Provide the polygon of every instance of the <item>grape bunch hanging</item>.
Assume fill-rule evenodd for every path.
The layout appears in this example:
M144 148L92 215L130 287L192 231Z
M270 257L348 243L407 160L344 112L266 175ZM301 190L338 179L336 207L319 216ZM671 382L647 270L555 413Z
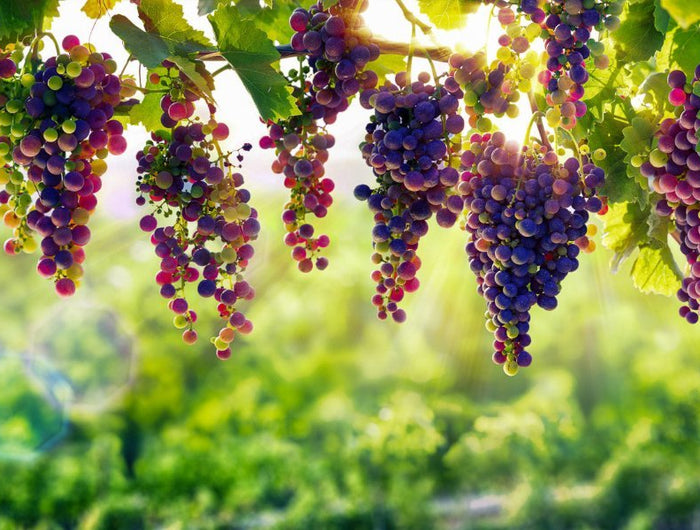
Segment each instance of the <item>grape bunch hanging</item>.
M290 195L280 211L287 245L299 271L306 273L330 267L326 251L333 240L317 226L331 212L337 175L326 174L326 165L336 141L331 127L356 98L368 116L359 155L369 169L353 194L369 208L373 295L370 301L380 320L407 321L403 300L420 287L420 243L434 225L446 229L458 224L466 234L467 263L484 303L486 329L493 334L492 359L510 376L533 362L530 326L536 308L554 310L566 276L576 271L583 254L594 250L592 214L604 214L608 207L604 192L611 177L598 165L605 153L576 134L577 124L591 120L585 88L591 77L611 64L600 35L618 28L624 4L609 0L485 0L500 29L495 57L483 50L436 57L413 39L402 53L408 56L405 70L388 72L380 62L390 49L366 27L363 17L371 0L317 1L307 8L296 8L289 19L290 41L281 47L290 58L281 64L296 113L264 120L267 130L257 145L274 153L270 168ZM8 46L0 54L0 212L13 235L4 244L5 253L38 252L37 272L52 281L59 296L71 296L80 284L90 231L88 227L107 168L106 158L126 151L123 129L138 92L159 104L159 124L136 153L136 202L143 210L138 226L149 238L160 266L154 281L187 345L196 343L199 306L207 298L220 315L219 331L210 339L220 360L231 357L234 341L254 330L244 311L256 292L245 277L262 224L244 183L242 163L253 144L230 148L228 126L217 118L213 79L204 61L230 59L194 40L184 62L171 57L150 65L145 88L134 77L118 75L114 59L69 35L53 58L41 59L42 33L32 41ZM699 150L700 69L690 80L679 70L668 74L669 97L675 115L661 118L648 158L637 165L654 195L655 214L668 219L689 268L678 294L681 316L695 324L700 313L700 160ZM516 117L528 103L533 114L523 143L496 129L496 120ZM431 72L413 72L413 57L428 58ZM138 6L146 29L155 22ZM414 16L406 18L416 27L428 31ZM441 71L433 61L446 62Z

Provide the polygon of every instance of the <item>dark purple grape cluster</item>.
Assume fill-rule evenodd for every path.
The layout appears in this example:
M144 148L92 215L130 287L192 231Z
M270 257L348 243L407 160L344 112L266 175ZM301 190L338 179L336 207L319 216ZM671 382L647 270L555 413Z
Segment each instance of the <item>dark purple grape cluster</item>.
M88 221L97 204L96 194L101 186L100 177L106 172L107 166L104 160L108 154L121 155L126 148L122 124L113 118L115 108L121 101L121 81L115 73L117 66L108 54L92 52L72 35L62 41L66 53L50 58L19 78L17 82L28 89L28 95L19 106L16 99L7 102L4 109L16 127L20 127L22 134L12 149L12 162L26 172L26 180L15 169L0 196L0 201L10 206L4 217L5 222L15 230L14 237L5 243L5 251L11 254L35 250L37 245L33 237L34 232L42 238L38 245L42 253L38 265L38 273L54 280L57 293L63 296L72 295L83 272L81 264L85 257L83 248L90 239Z
M188 284L195 284L197 294L204 298L213 298L217 303L218 312L224 323L217 336L212 339L219 358L226 359L231 355L231 343L238 335L252 332L252 324L238 308L240 301L254 298L254 290L242 276L255 251L250 243L257 238L260 228L256 210L249 205L250 193L243 187L243 176L237 171L238 165L231 161L234 153L223 151L219 143L228 137L228 129L225 124L216 122L213 115L207 123L188 118L176 122L169 136L155 134L138 155L138 205L150 205L152 212L142 217L139 227L150 234L156 255L161 259L160 272L155 276L162 296L169 300L169 307L175 314L174 325L183 330L183 341L190 345L197 340L197 333L193 328L198 316L189 306L186 292ZM170 94L163 106L170 108L179 101ZM242 161L242 154L237 154L237 162ZM242 150L250 150L250 144L246 144ZM171 112L164 120L173 118Z
M533 358L526 349L532 342L529 333L531 308L536 305L546 310L555 309L563 278L578 268L579 248L575 242L585 236L590 212L598 212L603 204L595 192L605 181L604 171L584 159L582 168L577 158L569 158L561 165L555 153L544 148L522 148L514 142L507 142L504 133L497 132L492 135L474 135L462 156L463 172L458 188L469 211L465 228L471 237L466 247L470 268L477 278L478 292L487 302L487 328L495 334L493 361L502 365L506 374L515 375L520 367L529 366Z
M700 65L695 70L693 81L689 82L684 72L677 70L671 71L667 77L670 89L669 102L677 108L677 117L664 120L660 125L657 135L656 145L640 168L641 173L648 178L653 189L664 197L656 203L656 210L660 215L673 217L678 232L680 247L688 263L688 274L678 292L678 298L684 304L680 309L680 315L691 323L697 323L700 304L700 264L698 258L700 247L700 224L698 217L700 210L700 117Z
M310 77L314 102L324 108L324 118L327 123L333 123L337 114L348 107L350 99L362 89L377 86L377 76L372 70L366 70L368 63L378 58L380 51L377 45L370 41L371 34L364 24L361 14L368 6L368 0L341 0L329 8L325 8L321 0L307 10L300 8L294 11L290 18L290 24L295 33L292 38L291 45L294 50L306 53L312 73Z
M387 83L378 90L368 90L361 94L362 105L375 111L367 128L366 141L360 146L363 157L378 179L374 189L362 184L355 189L355 197L366 201L374 215L375 224L372 234L375 252L371 260L379 267L371 275L377 286L372 302L377 308L379 319L386 319L389 314L396 322L403 322L406 317L405 311L397 306L406 292L414 292L420 286L416 274L421 264L416 253L419 241L428 231L428 220L435 215L438 225L448 227L454 225L463 209L464 200L453 191L460 177L454 166L458 161L457 153L460 147L452 139L464 129L464 120L458 113L460 98L445 87L431 86L429 74L421 73L415 82L409 83L405 73L396 75L396 85Z
M609 60L604 53L604 45L595 39L593 31L614 30L619 26L620 21L618 16L621 12L623 4L619 1L612 2L604 0L521 0L519 9L527 15L531 21L541 26L547 55L546 68L539 75L539 80L545 87L547 103L559 111L550 113L547 120L553 125L560 125L568 129L573 128L577 118L585 114L586 106L581 100L584 94L584 86L589 78L586 61L592 58L597 68L607 68Z

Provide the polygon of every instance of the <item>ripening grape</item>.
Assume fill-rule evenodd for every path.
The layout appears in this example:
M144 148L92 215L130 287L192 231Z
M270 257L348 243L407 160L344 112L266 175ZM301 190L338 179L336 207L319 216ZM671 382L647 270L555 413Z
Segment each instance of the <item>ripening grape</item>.
M471 238L466 248L470 268L477 278L478 292L487 302L487 328L495 334L493 361L502 364L507 375L515 375L520 367L528 366L533 359L527 349L531 342L529 333L531 308L536 305L548 311L555 308L563 279L578 267L579 246L585 242L589 212L598 212L603 206L595 191L604 183L605 173L584 157L582 168L577 158L569 158L562 165L554 152L530 147L524 150L515 142L507 142L504 133L497 132L492 135L473 135L467 150L462 154L463 173L458 188L469 212L465 227Z

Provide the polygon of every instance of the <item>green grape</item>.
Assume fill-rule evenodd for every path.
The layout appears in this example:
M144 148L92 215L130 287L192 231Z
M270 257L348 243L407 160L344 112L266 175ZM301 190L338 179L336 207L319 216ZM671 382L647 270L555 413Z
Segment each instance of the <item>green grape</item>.
M503 369L505 374L509 376L514 376L518 373L519 367L515 359L510 357L503 365Z

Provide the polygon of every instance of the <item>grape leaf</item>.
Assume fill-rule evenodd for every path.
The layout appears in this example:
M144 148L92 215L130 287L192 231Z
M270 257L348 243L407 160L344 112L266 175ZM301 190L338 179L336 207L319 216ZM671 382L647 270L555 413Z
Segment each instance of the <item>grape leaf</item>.
M668 247L656 248L649 246L643 246L631 269L631 276L634 284L642 293L654 293L669 296L675 295L681 285L682 275Z
M692 76L693 73L700 57L700 25L686 29L677 27L667 33L662 49L657 55L657 68L661 71L679 68Z
M133 107L129 113L129 119L132 124L141 124L149 131L155 131L162 127L160 117L162 113L160 105L162 94L157 92L148 92L144 97L142 101ZM150 78L150 70L146 87L146 89L151 90L163 89L162 86L151 83ZM161 68L156 71L166 71Z
M465 16L476 11L480 5L480 2L473 0L418 0L419 6L422 13L426 15L437 28L446 30L457 29L463 25Z
M631 158L638 154L648 152L651 147L656 127L651 119L638 115L633 119L631 124L622 130L623 138L620 143L620 147L625 154L624 161L626 165L626 173L629 178L637 182L641 189L648 189L648 179L641 174L640 170L631 164Z
M670 22L670 16L668 12L661 5L659 0L655 0L654 19L654 26L660 33L665 34L669 30Z
M397 72L406 71L406 60L403 56L390 54L382 54L377 60L372 62L369 68L377 74L379 78L379 84L383 83L387 76L391 76Z
M686 28L699 21L700 21L700 0L661 0L661 5L674 19L681 27Z
M208 14L215 10L220 0L198 0L198 13L201 17Z
M635 4L633 8L628 4L623 12L621 26L614 32L614 41L616 45L617 59L624 62L644 61L652 57L656 51L662 47L664 40L664 35L655 28L655 6L653 0L645 0Z
M89 17L95 19L102 17L104 15L117 4L120 0L87 0L81 9Z
M0 4L0 45L18 41L41 30L47 20L58 15L58 0L3 0Z
M168 47L166 43L156 34L146 32L139 28L126 17L122 15L114 15L110 21L110 27L117 36L122 39L127 50L141 63L148 68L154 68L160 65L169 55Z
M608 212L603 216L604 226L602 238L603 245L614 253L611 263L611 271L616 273L620 266L631 254L636 248L646 243L649 226L647 220L650 210L641 208L638 204L631 202L621 202L623 203L610 204Z
M203 32L193 29L185 18L182 7L172 0L141 0L139 11L147 31L155 31L166 44L171 55L186 57L190 54L203 51L213 51L212 45Z
M279 54L265 33L248 20L243 18L235 6L221 6L209 18L218 42L220 53L235 70L254 101L262 118L266 120L283 119L299 113L287 81L272 64L279 60Z
M296 0L266 0L266 7L261 7L258 0L240 0L235 4L243 18L251 18L256 25L267 35L270 40L285 44L290 42L293 32L289 24L289 19L293 11L300 6L300 2ZM329 6L325 2L324 6Z

